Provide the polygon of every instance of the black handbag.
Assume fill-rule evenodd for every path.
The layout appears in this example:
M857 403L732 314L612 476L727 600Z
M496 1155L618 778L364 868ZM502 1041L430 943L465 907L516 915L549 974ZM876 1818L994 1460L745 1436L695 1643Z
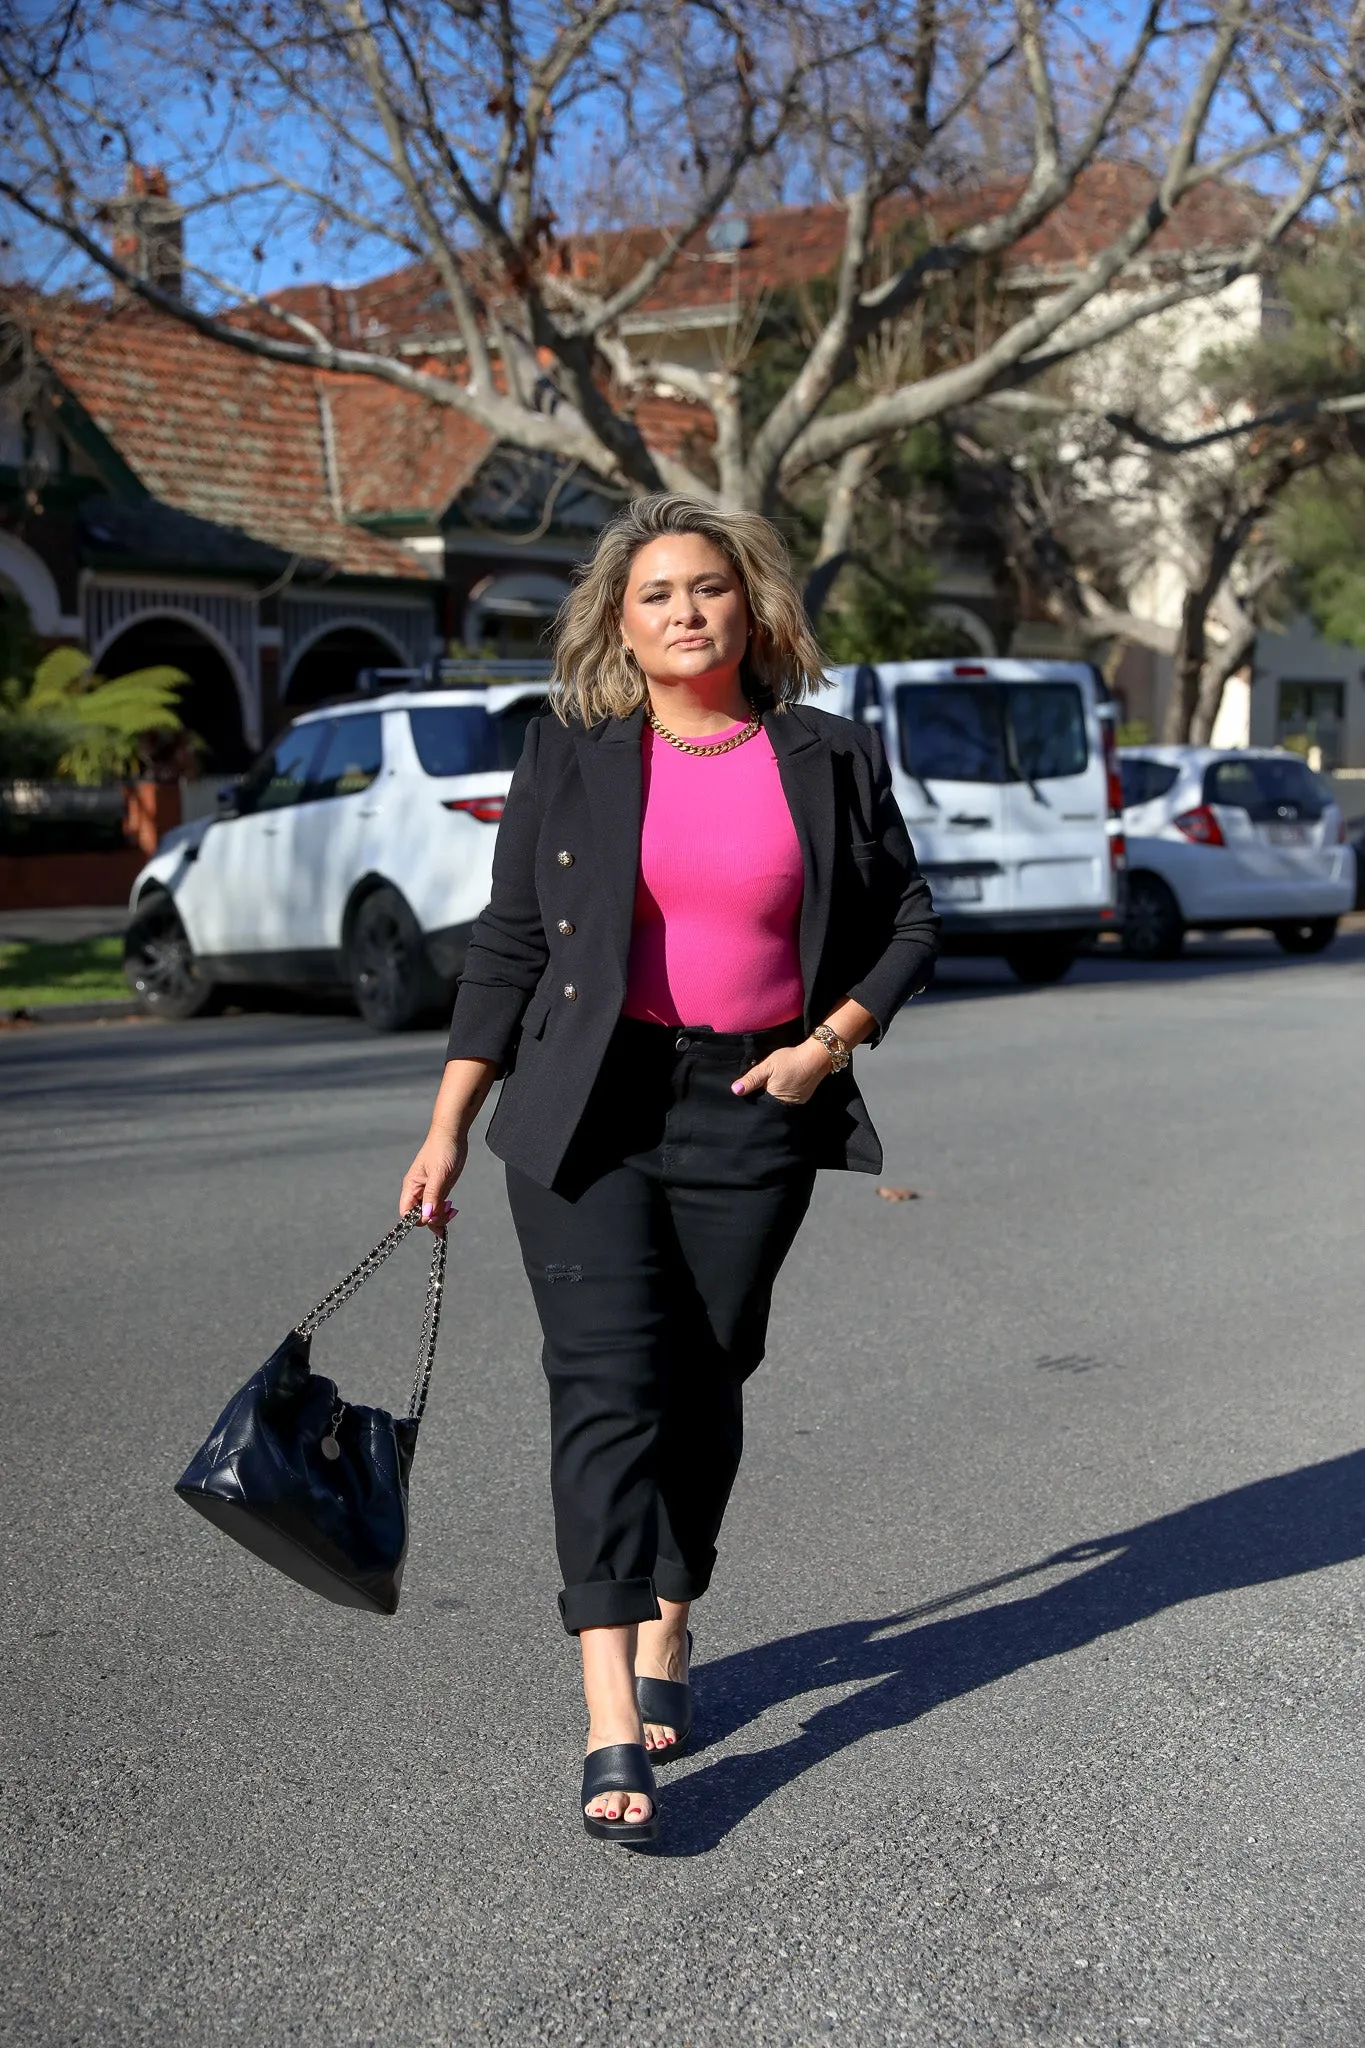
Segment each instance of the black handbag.
M420 1219L412 1211L298 1324L228 1405L176 1485L177 1495L250 1551L310 1590L337 1604L388 1614L396 1612L408 1540L409 1475L435 1357L447 1241L438 1235L433 1249L415 1380L406 1416L344 1402L333 1381L310 1371L311 1334L365 1283Z

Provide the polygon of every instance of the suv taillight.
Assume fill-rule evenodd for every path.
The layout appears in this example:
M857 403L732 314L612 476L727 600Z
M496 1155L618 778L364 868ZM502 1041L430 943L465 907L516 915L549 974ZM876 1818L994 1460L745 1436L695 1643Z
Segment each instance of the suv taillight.
M1223 847L1225 842L1217 817L1209 806L1202 805L1176 817L1172 822L1185 837L1194 843L1214 847Z
M491 795L490 796L445 800L442 806L448 810L466 814L481 822L497 824L501 819L505 806L505 795Z

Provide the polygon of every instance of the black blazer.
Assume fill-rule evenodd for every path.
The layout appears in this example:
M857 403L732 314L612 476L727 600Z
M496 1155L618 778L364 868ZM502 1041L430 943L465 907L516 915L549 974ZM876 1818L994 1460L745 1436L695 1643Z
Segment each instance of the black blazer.
M495 844L491 900L473 929L454 1009L447 1057L489 1060L507 1075L487 1139L494 1152L544 1186L552 1186L584 1110L622 1010L638 871L642 797L642 707L627 718L568 728L551 714L531 722ZM938 921L894 797L880 738L872 728L801 705L763 715L802 851L805 879L798 941L809 1029L851 995L875 1016L879 1038L903 1002L929 984L937 951ZM821 1165L877 1172L882 1151L850 1069L821 1083L810 1106L815 1154Z

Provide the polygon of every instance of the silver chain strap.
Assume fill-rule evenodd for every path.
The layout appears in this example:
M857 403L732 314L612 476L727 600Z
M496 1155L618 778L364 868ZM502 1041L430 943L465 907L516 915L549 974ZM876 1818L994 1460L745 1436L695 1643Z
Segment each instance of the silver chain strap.
M418 1211L407 1212L385 1236L295 1327L298 1336L308 1337L357 1293L420 1221ZM408 1419L420 1422L425 1408L437 1345L446 1259L447 1241L444 1234L435 1238L424 1308L416 1373L408 1410Z

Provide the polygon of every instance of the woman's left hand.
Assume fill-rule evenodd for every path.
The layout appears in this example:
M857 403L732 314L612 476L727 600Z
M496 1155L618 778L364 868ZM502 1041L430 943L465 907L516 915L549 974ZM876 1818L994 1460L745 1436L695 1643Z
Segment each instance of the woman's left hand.
M808 1039L796 1046L779 1048L760 1061L732 1086L732 1091L737 1097L764 1092L787 1104L803 1104L809 1101L820 1084L831 1072L830 1055L818 1040Z

